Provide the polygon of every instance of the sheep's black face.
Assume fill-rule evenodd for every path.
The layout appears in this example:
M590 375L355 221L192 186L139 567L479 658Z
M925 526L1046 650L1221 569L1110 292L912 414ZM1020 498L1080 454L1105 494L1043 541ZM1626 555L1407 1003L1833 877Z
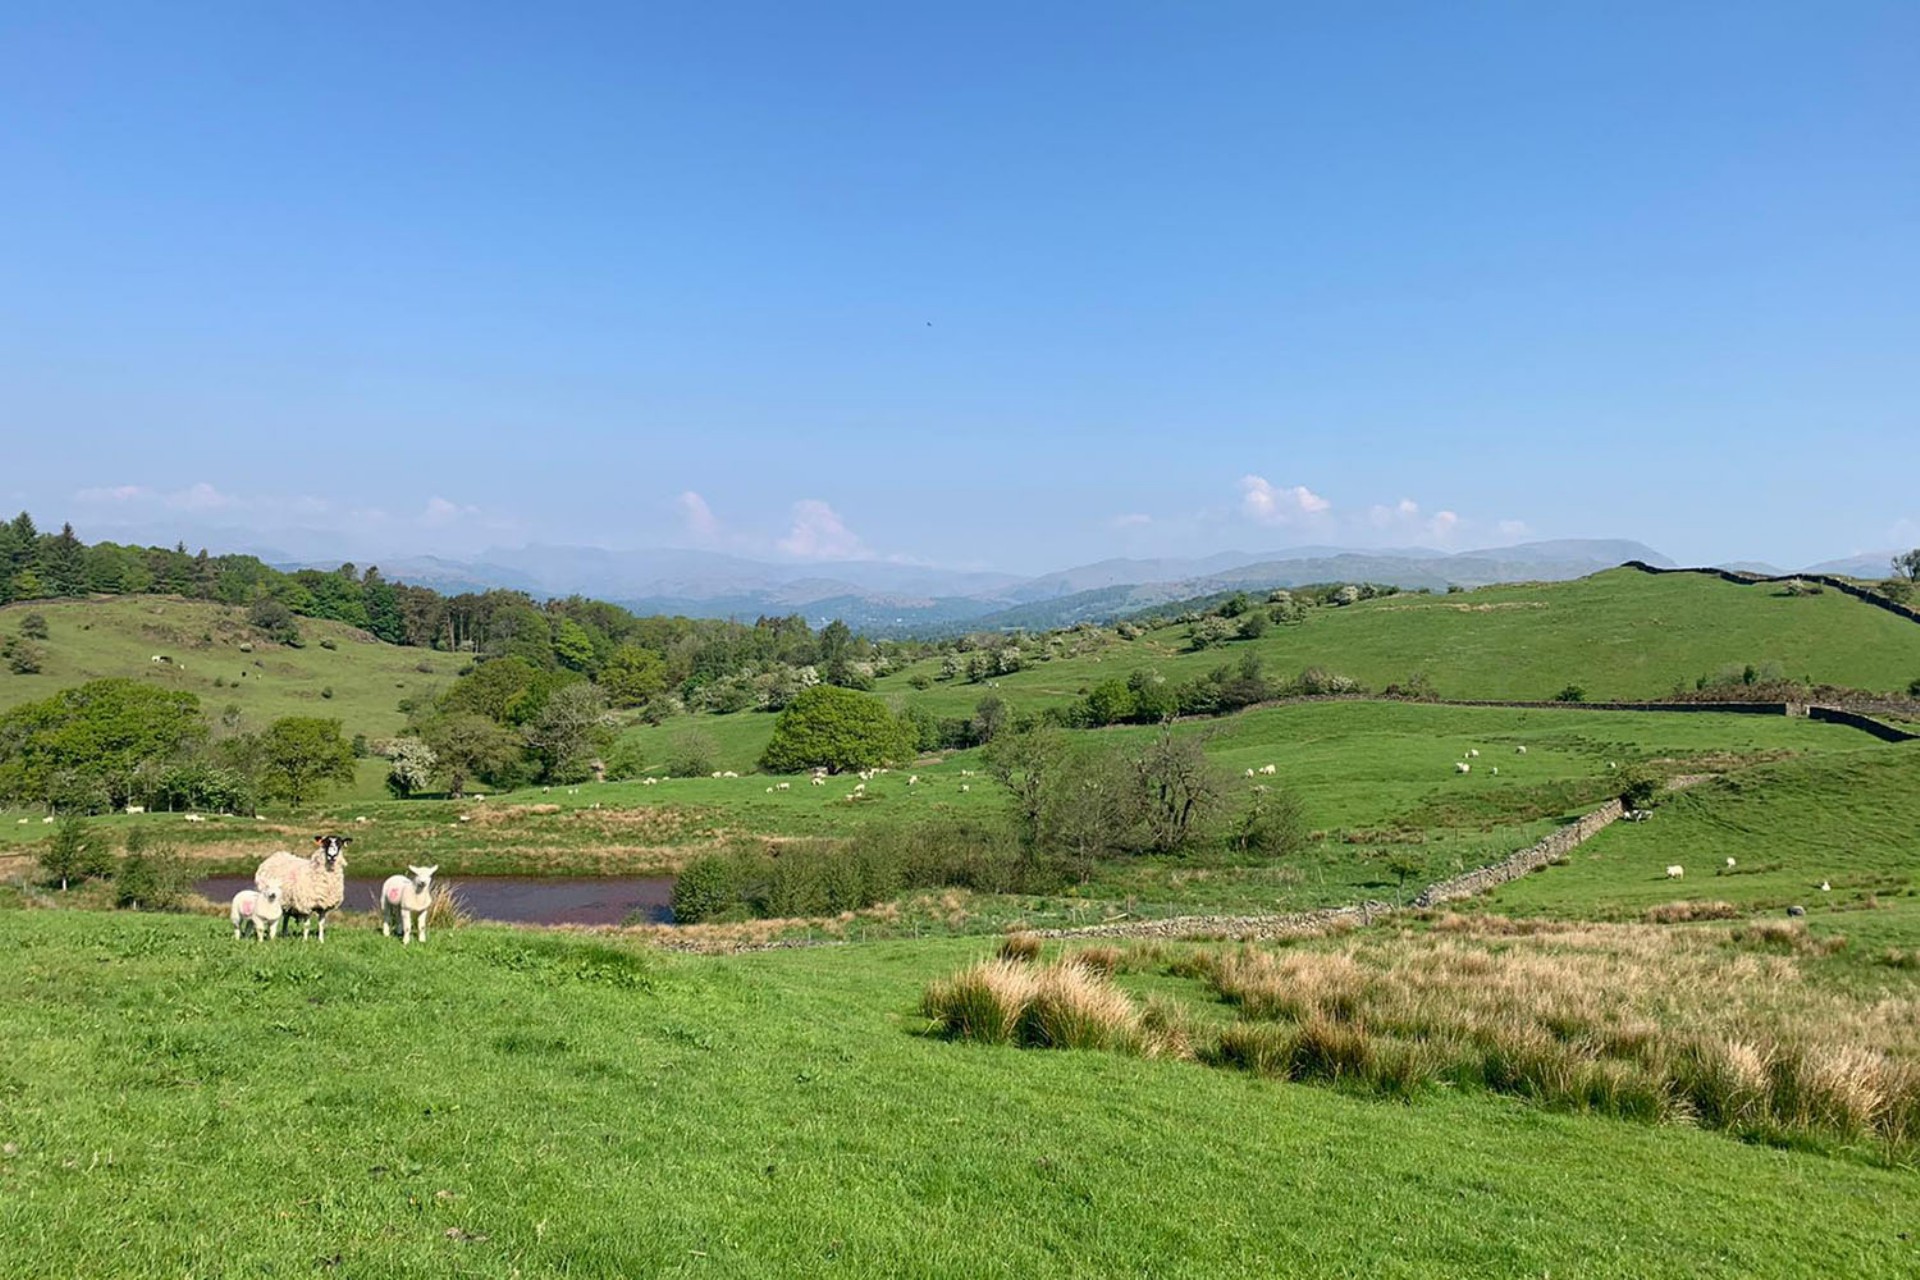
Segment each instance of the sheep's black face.
M330 871L334 869L344 853L344 846L352 838L331 835L315 836L315 844L323 854L326 868Z

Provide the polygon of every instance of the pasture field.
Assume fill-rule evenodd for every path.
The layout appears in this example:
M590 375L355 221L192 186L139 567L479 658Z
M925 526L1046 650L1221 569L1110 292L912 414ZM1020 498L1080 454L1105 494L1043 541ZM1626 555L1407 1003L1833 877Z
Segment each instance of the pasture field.
M245 726L259 730L278 717L298 715L340 718L348 735L390 736L403 726L398 700L447 686L469 658L462 655L388 645L343 624L307 618L298 619L305 643L297 649L267 642L247 622L244 608L158 596L115 596L84 600L43 601L0 607L0 632L12 634L27 613L44 615L49 628L43 671L32 676L0 672L0 711L97 678L124 677L196 694L209 721L217 721L224 707L237 705Z
M1905 743L1854 753L1803 757L1762 765L1665 799L1647 823L1616 823L1572 853L1568 862L1500 888L1491 900L1498 911L1609 918L1637 916L1651 906L1672 901L1726 901L1743 910L1779 910L1791 904L1833 909L1861 908L1854 917L1867 926L1880 915L1871 904L1911 902L1920 891L1920 743ZM1670 881L1664 872L1670 864L1684 867L1684 878Z
M1623 769L1646 761L1665 772L1699 772L1798 755L1846 760L1887 750L1856 730L1785 717L1453 707L1416 703L1326 702L1265 707L1220 720L1183 723L1234 776L1226 813L1233 816L1259 786L1282 781L1297 794L1315 837L1299 855L1275 862L1217 851L1103 861L1087 883L1048 898L972 904L966 913L974 930L1017 917L1038 924L1087 923L1123 912L1140 918L1194 912L1295 910L1368 898L1392 901L1426 882L1503 857L1612 794ZM850 776L816 787L805 777L679 778L651 786L640 781L525 790L460 801L337 797L302 819L181 821L178 815L111 816L91 823L113 834L138 823L160 831L208 870L247 872L264 853L329 826L353 833L353 865L371 875L421 861L439 863L447 874L673 872L693 854L733 837L840 838L878 825L909 828L1000 821L1007 800L971 751L875 777L855 801ZM0 820L0 848L25 849L47 835L40 823ZM1145 741L1153 729L1099 730L1108 742ZM1482 752L1466 776L1452 768L1470 749ZM1243 776L1272 763L1276 775Z
M1568 1114L1475 1090L1436 1088L1403 1104L1170 1060L949 1043L929 1036L916 1007L925 982L985 952L981 942L888 942L722 958L675 957L592 937L468 926L406 950L365 928L336 930L326 947L236 945L210 918L0 910L0 936L13 960L0 974L0 1231L11 1277L132 1274L622 1275L1205 1276L1910 1276L1919 1265L1920 1178L1851 1149L1779 1149L1699 1129Z
M1836 592L1790 597L1779 584L1740 585L1703 575L1652 575L1623 567L1569 582L1514 584L1445 595L1401 595L1310 611L1300 625L1272 627L1262 638L1191 652L1184 625L1168 625L1080 656L1060 658L996 678L993 690L1017 706L1033 708L1064 701L1101 680L1149 667L1170 680L1188 679L1250 652L1260 656L1270 676L1290 677L1313 665L1357 679L1376 690L1423 672L1443 698L1549 700L1570 683L1581 685L1590 700L1651 700L1730 665L1778 663L1788 678L1885 691L1902 690L1920 674L1920 625ZM941 715L968 715L988 686L954 679L917 692L910 683L915 676L938 677L939 664L930 660L879 679L877 689L921 704Z

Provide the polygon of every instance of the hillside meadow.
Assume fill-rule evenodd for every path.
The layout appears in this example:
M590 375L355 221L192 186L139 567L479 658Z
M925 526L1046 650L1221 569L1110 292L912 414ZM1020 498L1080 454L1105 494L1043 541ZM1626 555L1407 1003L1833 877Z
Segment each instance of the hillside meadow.
M129 677L167 689L194 693L211 720L233 705L245 724L258 729L283 716L324 716L342 719L346 732L390 736L405 724L398 701L445 687L470 659L463 655L386 644L344 624L309 618L297 620L304 644L297 648L272 643L247 624L245 608L168 597L117 596L80 600L41 601L0 606L0 632L13 633L27 614L36 613L47 619L46 661L40 674L0 673L0 712L99 677Z
M0 910L0 935L16 960L0 973L0 1033L13 1048L0 1070L0 1229L14 1277L90 1274L669 1275L1266 1275L1907 1276L1920 1262L1910 1224L1920 1219L1920 1180L1862 1154L1753 1146L1695 1128L1570 1115L1477 1091L1439 1089L1406 1105L1169 1060L949 1043L930 1036L916 1006L925 982L981 953L981 943L877 943L723 958L674 957L595 938L470 926L406 951L365 928L337 931L324 948L234 946L219 920Z

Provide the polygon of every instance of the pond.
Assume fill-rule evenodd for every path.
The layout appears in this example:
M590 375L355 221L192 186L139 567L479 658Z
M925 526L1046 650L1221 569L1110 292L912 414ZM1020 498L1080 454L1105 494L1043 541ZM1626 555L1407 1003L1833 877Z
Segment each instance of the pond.
M623 923L672 923L672 877L489 877L461 876L449 878L468 914L479 920L539 924L617 925ZM343 908L350 910L374 910L383 879L348 877ZM214 902L228 902L238 890L254 887L251 877L221 876L199 880L195 890Z

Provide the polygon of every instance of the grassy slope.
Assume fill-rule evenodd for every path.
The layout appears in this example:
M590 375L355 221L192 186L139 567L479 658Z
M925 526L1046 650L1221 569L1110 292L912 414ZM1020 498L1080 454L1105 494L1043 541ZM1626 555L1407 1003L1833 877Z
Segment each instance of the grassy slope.
M407 952L364 930L340 931L325 949L232 945L214 920L0 911L0 937L16 960L0 972L0 1034L11 1048L0 1077L0 1237L9 1241L9 1275L311 1273L337 1258L342 1274L1060 1275L1912 1275L1920 1259L1908 1225L1920 1217L1920 1180L1854 1160L1748 1146L1714 1134L1544 1113L1513 1101L1442 1093L1405 1107L1168 1062L944 1044L918 1035L917 992L980 946L893 943L712 961L637 954L581 939L468 928Z
M1153 629L1134 642L1113 642L1080 656L1062 657L980 684L940 680L924 691L911 688L914 676L938 677L939 661L917 663L878 680L875 690L898 706L920 705L941 716L966 716L990 691L1027 710L1069 702L1094 683L1145 667L1179 681L1256 652L1272 675L1289 676L1316 665L1351 676L1376 689L1423 671L1443 696L1468 699L1547 700L1569 683L1580 683L1591 700L1655 699L1729 664L1780 662L1789 677L1880 690L1901 690L1920 673L1920 626L1832 591L1819 596L1785 597L1775 586L1742 586L1698 575L1650 575L1622 568L1572 582L1492 587L1451 596L1403 596L1313 611L1301 626L1274 628L1262 639L1188 653L1185 625ZM772 715L741 713L723 716L702 715L632 732L649 749L664 754L690 731L708 736L734 768L757 757L772 732Z
M1617 777L1606 763L1730 752L1858 753L1883 749L1854 730L1779 717L1460 708L1414 704L1324 703L1266 708L1223 721L1182 725L1181 732L1210 735L1210 750L1237 773L1272 762L1303 800L1309 825L1334 834L1282 865L1205 867L1183 859L1144 859L1106 866L1075 898L1131 902L1130 910L1154 915L1197 909L1271 910L1393 895L1383 864L1388 849L1370 830L1394 825L1417 834L1417 843L1394 843L1392 852L1418 860L1428 880L1499 858L1543 833L1559 815L1592 806ZM356 836L355 863L370 872L421 860L436 862L452 875L509 870L666 870L721 831L813 836L844 834L874 822L918 824L955 818L990 819L1005 810L1004 793L978 771L977 752L917 767L917 787L902 770L872 780L859 803L846 802L855 780L838 778L817 789L800 777L770 794L771 777L684 779L649 787L637 782L491 795L484 803L334 798L308 825L350 825ZM216 819L196 826L164 814L95 820L114 829L147 823L201 856L245 869L289 837L279 824ZM45 827L0 821L0 848L43 840ZM1471 746L1484 751L1472 775L1457 775L1451 766ZM1109 739L1141 738L1151 730L1107 730ZM1271 781L1235 779L1236 790Z
M1653 904L1682 900L1724 900L1744 908L1779 908L1798 902L1858 940L1881 940L1880 912L1848 912L1872 894L1896 909L1913 906L1920 884L1920 744L1902 744L1849 755L1775 763L1671 798L1645 824L1617 824L1576 851L1568 862L1502 888L1492 900L1499 910L1547 912L1556 916L1636 913ZM1668 880L1664 868L1675 863L1686 869L1684 880ZM1723 865L1730 855L1739 864L1731 871Z
M0 711L97 677L127 677L197 694L210 719L229 703L239 705L246 723L257 728L283 715L322 715L342 719L348 732L380 736L395 733L404 723L396 704L400 698L446 684L465 659L457 655L386 645L342 624L300 619L306 647L296 649L267 643L245 624L244 610L165 597L110 597L95 600L44 602L0 608L0 632L13 633L24 615L34 611L46 617L50 633L43 673L29 677L0 672ZM155 653L172 658L170 665L150 662ZM242 641L255 645L251 654L237 648ZM330 651L320 646L328 638L338 646Z

